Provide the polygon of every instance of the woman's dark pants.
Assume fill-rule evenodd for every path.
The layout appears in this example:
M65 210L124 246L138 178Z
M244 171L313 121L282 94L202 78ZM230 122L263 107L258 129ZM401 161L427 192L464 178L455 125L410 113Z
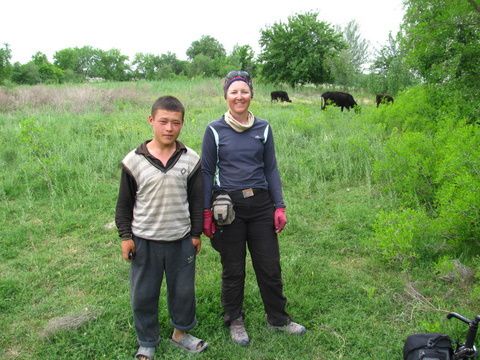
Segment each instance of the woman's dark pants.
M287 300L283 294L283 287L281 274L279 248L277 236L274 230L273 217L274 208L268 191L256 192L254 196L243 198L242 192L236 192L230 193L235 208L235 219L233 223L217 230L212 243L215 248L220 252L223 269L222 278L222 302L224 309L224 318L227 325L232 321L243 315L242 309L244 297L246 248L248 246L268 321L271 325L280 326L286 325L291 320L285 310Z

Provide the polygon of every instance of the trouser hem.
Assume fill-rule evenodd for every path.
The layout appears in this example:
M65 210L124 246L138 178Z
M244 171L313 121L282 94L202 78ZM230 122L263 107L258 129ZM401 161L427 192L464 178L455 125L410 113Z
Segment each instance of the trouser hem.
M139 346L148 347L154 347L156 348L160 341L160 339L159 339L156 341L143 341L139 339L137 339L137 342Z
M173 322L171 322L171 325L175 328L182 331L188 331L192 329L196 326L197 322L197 319L195 319L192 323L186 326L182 325L176 324Z

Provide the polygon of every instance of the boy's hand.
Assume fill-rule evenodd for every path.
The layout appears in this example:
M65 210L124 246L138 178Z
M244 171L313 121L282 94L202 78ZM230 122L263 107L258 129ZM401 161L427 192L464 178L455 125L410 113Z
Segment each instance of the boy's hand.
M200 252L201 248L201 239L198 237L192 237L192 244L195 248L196 250L196 254L198 254Z
M129 253L135 253L135 244L133 240L131 239L125 239L127 240L122 240L121 244L122 254L123 259L129 261Z

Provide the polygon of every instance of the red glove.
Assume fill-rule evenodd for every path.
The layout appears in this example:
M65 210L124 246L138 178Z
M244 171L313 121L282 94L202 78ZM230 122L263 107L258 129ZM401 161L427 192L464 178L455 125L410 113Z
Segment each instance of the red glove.
M213 212L209 209L204 209L203 214L203 232L207 237L212 238L214 233L216 232L216 228L215 224L213 220Z
M275 231L276 233L280 233L283 229L287 223L286 210L285 208L276 208L274 214L274 223Z

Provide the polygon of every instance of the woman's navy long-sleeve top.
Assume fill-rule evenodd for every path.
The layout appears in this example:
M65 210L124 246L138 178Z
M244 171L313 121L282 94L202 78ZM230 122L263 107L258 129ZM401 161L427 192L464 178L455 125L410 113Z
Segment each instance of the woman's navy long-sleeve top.
M264 189L269 191L276 208L284 207L281 183L276 160L273 136L269 123L256 117L251 128L242 132L235 131L227 124L223 117L209 124L206 129L203 140L201 160L204 189L204 208L210 208L212 190L235 191L250 188Z

